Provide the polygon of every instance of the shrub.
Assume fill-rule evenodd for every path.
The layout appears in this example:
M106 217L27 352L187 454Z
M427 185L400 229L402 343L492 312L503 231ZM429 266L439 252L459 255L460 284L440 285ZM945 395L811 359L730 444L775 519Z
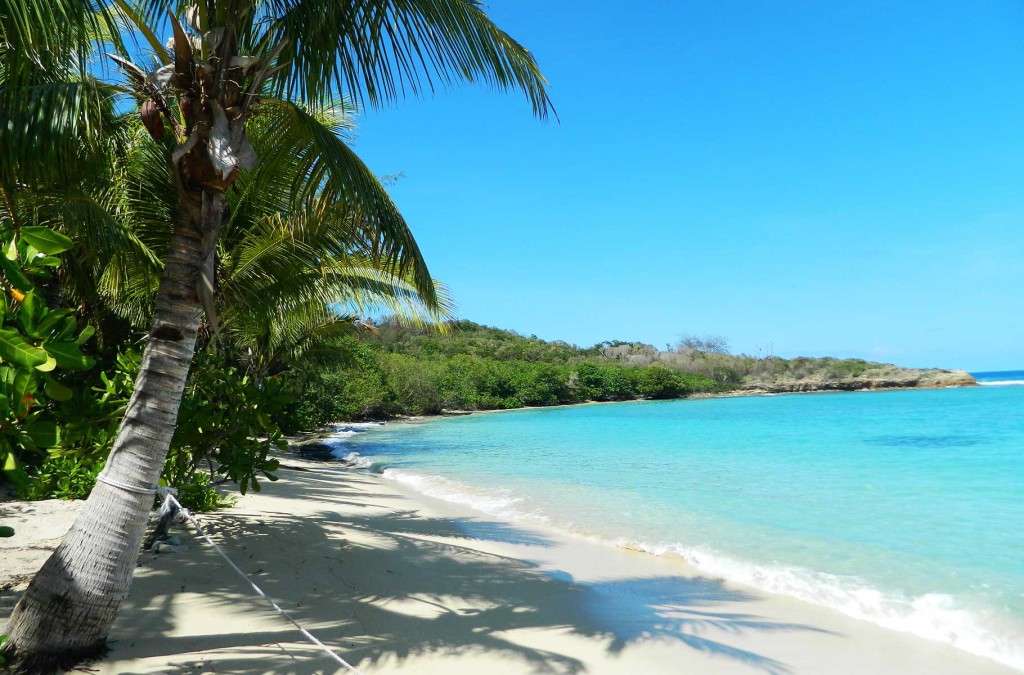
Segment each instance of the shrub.
M268 457L272 449L284 449L287 444L280 429L272 419L293 399L278 378L268 378L260 382L247 376L220 356L204 352L197 354L178 415L178 422L162 477L169 485L178 486L191 483L199 467L205 463L211 475L220 476L235 482L243 495L250 488L259 492L258 474L275 481L278 462Z
M209 512L225 506L229 506L235 503L233 499L221 496L212 483L210 474L197 470L190 479L176 486L178 491L177 499L182 506L194 512Z
M25 499L36 500L55 498L68 500L86 498L94 487L97 476L104 465L103 461L95 462L85 458L71 455L51 455L33 473L31 480L27 483L21 494Z
M70 309L48 307L45 295L47 285L55 282L54 271L61 263L56 256L73 245L67 237L45 227L25 226L16 232L10 220L0 219L0 275L5 293L0 301L0 467L6 480L25 491L30 481L26 468L39 467L46 459L49 450L61 444L61 429L54 417L54 409L73 395L73 391L60 382L60 372L65 370L84 371L94 366L94 361L82 353L80 348L95 332L91 326L81 327Z

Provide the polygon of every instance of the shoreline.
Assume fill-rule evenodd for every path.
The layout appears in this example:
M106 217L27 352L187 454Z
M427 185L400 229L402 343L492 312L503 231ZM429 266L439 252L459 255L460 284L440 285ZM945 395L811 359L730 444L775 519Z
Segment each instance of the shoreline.
M742 550L727 546L734 529L721 534L718 550L695 544L685 538L659 538L659 530L629 528L607 529L575 512L580 520L564 515L550 500L532 503L525 485L515 493L498 488L513 486L495 480L452 479L446 467L394 464L384 444L370 442L370 450L331 444L348 467L377 472L426 497L466 506L494 518L520 524L540 524L569 536L576 536L644 554L674 558L696 566L706 574L749 585L761 591L780 594L921 639L956 645L958 649L1024 670L1018 618L1008 614L1001 625L981 607L959 602L964 598L943 595L942 586L887 585L865 570L842 573L843 565L792 567L763 558L738 557L721 551ZM410 428L438 419L436 415L397 421L410 423ZM360 429L344 429L339 439L357 434ZM563 468L546 466L551 474L565 474ZM940 399L955 404L963 399L955 395ZM516 505L517 498L527 494L527 505ZM562 417L548 417L549 428ZM876 399L874 405L886 406L885 399ZM833 574L817 573L815 569L833 570ZM910 402L914 398L908 395L898 400ZM848 554L855 559L861 551L853 551Z
M581 530L555 512L537 513L494 503L494 495L464 482L405 469L388 470L386 458L361 456L355 451L344 457L334 456L341 466L387 479L418 499L436 502L457 510L468 511L523 527L541 529L565 537L639 555L674 560L702 574L744 587L755 592L782 597L914 638L953 647L958 651L1024 671L1019 650L1003 650L1006 634L999 638L984 633L950 608L941 616L920 616L918 602L927 607L945 595L920 591L919 596L904 596L901 592L879 590L866 582L816 572L812 569L782 565L769 561L753 561L708 549L690 547L677 543L667 543L619 536L614 538L589 528ZM418 420L424 423L432 418Z
M710 393L697 393L678 398L656 399L645 398L605 401L595 401L591 400L575 403L524 406L515 408L493 409L446 409L437 414L401 415L385 418L362 419L337 422L308 433L308 441L333 433L333 426L348 424L365 424L425 420L483 414L504 413L527 410L544 410L588 406L635 403L657 403L678 401L769 396L874 393L897 391L926 391L950 389L970 389L985 386L976 382L972 384L938 385L903 387L883 387L852 389L843 389L829 388L794 391L772 391L765 389L741 389Z
M1011 673L1010 668L946 645L890 630L788 597L766 593L702 573L682 559L635 552L538 525L514 523L424 495L385 477L288 457L300 470L282 470L280 480L241 498L235 507L200 517L204 526L256 583L320 639L365 673L629 673L633 672L798 673ZM272 611L190 530L177 531L190 550L180 554L142 554L135 585L112 631L109 657L90 666L100 673L215 672L341 673L338 667ZM0 615L8 615L17 593L0 592Z
M404 482L365 470L370 475L388 480L413 499L429 504L452 517L473 516L497 520L515 527L548 535L553 539L589 549L596 560L601 560L600 550L656 561L673 572L708 580L771 605L779 604L770 611L780 610L785 612L786 620L804 619L813 614L822 624L812 623L809 630L830 632L834 620L846 626L851 638L860 639L862 633L853 626L861 626L865 635L875 630L907 640L909 645L923 642L993 667L1000 672L1024 672L984 654L978 654L944 641L919 635L909 630L890 626L870 618L847 613L842 610L788 594L751 585L747 582L727 577L716 571L703 569L684 555L673 550L656 550L632 541L620 541L566 529L543 522L515 519L493 514L461 501L454 502L427 494ZM861 673L916 672L947 673L937 662L920 671L910 664L902 665L898 656L893 654L893 662L869 662L846 671L845 664L832 663L816 665L807 672ZM989 673L983 665L974 665L969 673ZM802 667L792 670L783 665L778 672L805 672ZM717 664L711 672L733 672ZM595 568L601 571L601 563L593 562ZM766 672L777 672L772 666L766 668Z

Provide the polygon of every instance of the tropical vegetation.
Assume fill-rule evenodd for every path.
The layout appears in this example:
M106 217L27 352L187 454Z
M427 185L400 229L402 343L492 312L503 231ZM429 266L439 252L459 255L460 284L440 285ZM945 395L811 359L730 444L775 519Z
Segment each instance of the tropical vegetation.
M287 429L312 428L331 422L410 415L430 415L450 411L489 410L602 401L678 398L695 394L717 392L729 388L701 373L685 372L658 364L639 365L625 364L602 356L599 347L586 349L560 342L550 342L462 320L448 323L445 332L407 325L398 319L386 319L349 337L338 352L348 357L327 367L298 367L290 375L306 394L284 409L280 424Z
M428 270L409 228L381 184L345 143L344 128L353 103L371 107L463 80L524 92L539 118L551 112L544 81L531 54L493 24L475 0L322 3L311 0L4 0L0 14L0 181L5 304L2 327L5 412L3 458L15 483L70 496L94 476L99 478L74 526L34 579L12 614L4 649L27 672L42 672L102 650L114 617L129 588L156 483L162 478L203 488L213 475L251 490L276 469L270 451L281 444L275 417L292 396L282 377L296 360L313 363L360 326L356 317L384 306L416 323L446 318L446 298Z
M332 422L476 410L488 410L600 401L673 398L745 390L824 390L970 383L940 379L966 376L946 371L909 369L857 359L799 357L787 360L767 353L756 356L731 353L724 337L686 335L662 351L647 343L613 340L586 347L524 335L463 320L447 322L444 333L389 317L350 335L336 345L338 361L309 367L299 364L286 376L304 395L282 408L279 423L286 431L313 428Z

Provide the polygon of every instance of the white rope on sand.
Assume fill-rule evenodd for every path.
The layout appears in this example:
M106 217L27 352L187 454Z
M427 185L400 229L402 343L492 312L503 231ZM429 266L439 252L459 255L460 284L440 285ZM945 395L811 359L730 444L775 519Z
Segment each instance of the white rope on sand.
M307 639L319 647L338 663L349 671L358 675L363 675L360 671L346 661L333 650L318 639L303 627L252 581L251 577L235 564L222 549L203 529L199 521L186 509L178 501L173 494L177 490L161 487L154 490L164 496L164 503L161 509L163 512L172 503L179 509L186 519L192 523L198 534L204 538L224 559L232 569L248 582L254 591L268 602L276 612L293 624Z

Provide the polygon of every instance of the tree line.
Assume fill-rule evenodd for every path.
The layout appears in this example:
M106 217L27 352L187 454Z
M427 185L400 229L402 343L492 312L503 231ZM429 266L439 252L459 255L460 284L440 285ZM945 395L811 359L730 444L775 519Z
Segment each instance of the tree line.
M396 320L388 320L349 338L339 352L340 360L332 367L298 368L290 375L304 392L302 398L286 410L283 424L287 429L308 428L339 420L376 419L402 415L431 415L454 410L492 410L600 401L677 398L728 389L702 374L682 372L662 365L644 366L620 365L600 355L598 351L519 336L515 332L486 327L465 320L448 323L444 332L406 327Z

